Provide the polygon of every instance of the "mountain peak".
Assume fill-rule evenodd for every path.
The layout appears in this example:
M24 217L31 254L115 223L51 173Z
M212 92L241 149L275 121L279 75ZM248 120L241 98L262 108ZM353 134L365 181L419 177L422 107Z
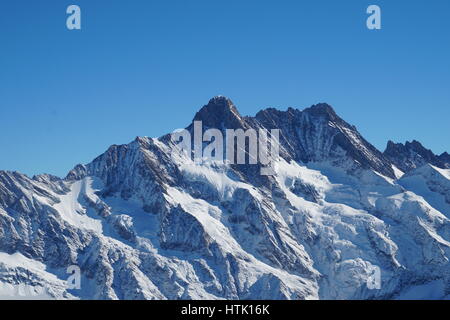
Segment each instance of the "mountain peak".
M427 150L420 142L416 140L412 140L411 142L407 141L406 140L405 146L408 147L412 147L416 149L423 150Z
M405 172L408 172L416 168L424 165L428 163L441 168L450 168L450 159L445 155L437 156L430 150L426 148L417 140L412 141L406 141L405 144L401 143L395 143L392 141L388 141L388 142L384 155L390 159L398 168Z
M221 113L232 113L237 116L241 117L237 109L231 99L228 98L224 96L219 95L214 97L209 100L208 104L203 107L199 112L203 111L202 110L210 112Z
M440 156L439 154L439 158L444 159L446 159L450 164L450 154L447 152L443 152Z
M330 105L326 103L318 103L304 110L305 111L314 115L318 116L323 115L321 116L326 116L332 119L334 119L339 118L334 110L331 105Z
M211 128L223 128L232 129L245 127L244 121L233 103L229 98L222 96L216 96L209 100L208 104L202 107L196 114L193 121L202 121L204 126Z
M220 95L216 95L218 96L215 96L209 100L208 105L225 105L230 106L234 105L232 101L228 97Z
M312 162L318 163L323 162L330 162L342 167L343 162L354 168L372 169L386 176L393 178L395 177L391 164L382 153L362 137L355 126L349 124L339 117L331 106L325 103L319 103L301 111L297 109L290 108L286 111L280 111L271 108L263 110L256 115L256 119L267 129L281 129L281 143L284 149L288 151L295 160L305 163Z
M67 175L65 179L65 180L70 181L75 181L83 179L86 175L87 177L87 169L85 165L81 164L77 164Z

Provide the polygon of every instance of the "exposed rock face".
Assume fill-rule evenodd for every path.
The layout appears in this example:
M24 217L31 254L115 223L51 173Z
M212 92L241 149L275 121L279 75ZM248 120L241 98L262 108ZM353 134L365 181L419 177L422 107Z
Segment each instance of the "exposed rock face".
M304 163L315 162L329 162L340 167L345 167L349 170L366 169L372 169L388 177L396 178L391 163L385 156L361 136L355 127L347 123L337 115L331 106L324 103L315 105L302 111L290 108L286 111L281 111L271 108L260 111L255 117L242 117L232 102L227 97L215 97L195 115L194 120L201 121L206 128L231 129L244 129L252 128L256 130L260 128L271 129L281 129L281 136L282 156L287 160L293 159Z
M204 126L208 128L229 129L248 128L248 126L241 116L231 100L222 96L218 96L211 99L208 104L201 108L194 117L194 121L202 121Z
M425 295L431 290L441 298L450 296L450 171L428 163L397 180L392 168L394 163L365 140L355 128L339 118L330 106L322 104L303 110L263 110L254 117L242 117L229 99L217 96L198 112L194 119L202 121L205 127L223 129L250 128L281 129L281 154L274 176L260 177L256 165L197 164L176 149L167 136L156 139L141 137L126 145L112 146L103 154L87 165L78 165L63 179L47 175L30 178L19 173L0 171L0 297L18 293L18 287L26 286L25 294L60 299L87 298L96 299L388 299ZM68 289L65 283L67 266L78 265L81 271L81 289ZM381 275L379 288L368 287L374 268L379 268Z
M350 125L340 118L328 104L318 104L302 111L290 108L285 112L274 109L268 109L261 111L256 115L256 119L266 128L280 128L283 133L281 143L293 156L295 160L305 163L312 162L329 162L334 165L352 170L359 168L372 169L388 177L395 177L390 161L380 152L362 137L354 126Z
M384 155L400 169L404 172L408 172L414 169L422 166L428 163L438 167L446 169L450 168L450 155L445 152L439 156L434 154L431 150L427 149L418 141L415 140L404 144L400 143L395 143L391 141L388 142Z

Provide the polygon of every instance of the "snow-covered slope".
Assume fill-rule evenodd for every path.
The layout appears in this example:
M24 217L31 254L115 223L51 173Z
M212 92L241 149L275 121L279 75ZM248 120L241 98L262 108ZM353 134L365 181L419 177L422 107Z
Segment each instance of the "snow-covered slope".
M31 178L16 172L0 172L0 297L22 297L76 299L398 299L411 297L447 299L450 293L450 172L427 164L400 177L398 167L366 141L355 128L339 118L329 105L317 105L302 111L291 109L285 112L270 109L262 111L255 117L242 117L229 99L216 96L194 118L203 121L206 127L229 128L280 128L282 148L274 176L260 176L254 165L198 164L177 151L166 135L158 139L139 137L128 145L113 146L89 164L76 166L65 179L44 175ZM81 271L81 289L68 289L66 283L67 267L77 265ZM375 270L379 271L380 284L372 285Z

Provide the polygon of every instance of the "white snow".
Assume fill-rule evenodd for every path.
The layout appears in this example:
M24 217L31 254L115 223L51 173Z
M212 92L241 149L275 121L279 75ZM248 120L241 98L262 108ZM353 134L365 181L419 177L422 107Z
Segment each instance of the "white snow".
M404 172L399 169L394 165L392 165L392 170L393 168L395 176L398 180L399 179L404 175Z
M2 252L0 252L0 264L4 264L9 266L10 267L21 267L26 268L34 272L42 272L46 270L46 266L42 263L28 258L24 256L20 253L9 254Z
M184 210L196 218L201 224L206 232L222 249L225 252L233 254L234 256L247 257L247 260L244 262L246 270L245 274L240 275L246 278L241 281L247 282L250 286L257 281L258 275L265 274L271 274L275 275L291 288L303 288L304 286L315 287L315 282L292 275L285 271L274 268L260 261L248 252L243 249L230 233L227 227L219 220L220 216L220 210L216 207L202 200L194 199L189 195L175 188L170 187L167 191L170 198L169 200L175 204L180 204ZM317 296L310 296L309 299L317 299Z
M98 180L88 177L82 180L74 182L70 187L70 192L60 197L60 203L55 204L54 207L65 221L74 226L80 228L94 231L98 233L102 233L102 223L100 219L95 219L88 216L86 208L80 204L84 201L83 197L87 197L95 201L98 197L94 193L96 189L94 182L98 184Z
M49 299L53 299L53 296L49 294L48 285L52 285L56 288L63 288L65 284L53 274L46 271L46 266L42 263L26 257L19 253L9 254L0 251L0 276L0 300L7 300L12 299L16 300L23 299L31 299L36 300ZM33 274L40 279L39 284L23 283L17 283L4 280L9 278L9 273L14 279L13 275L18 276L19 272L16 268L22 268L29 275Z
M442 169L431 165L429 165L433 168L443 176L447 179L450 180L450 169Z

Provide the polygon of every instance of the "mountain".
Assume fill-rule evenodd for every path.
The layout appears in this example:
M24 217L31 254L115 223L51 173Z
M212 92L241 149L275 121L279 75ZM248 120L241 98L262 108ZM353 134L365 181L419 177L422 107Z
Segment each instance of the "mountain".
M274 175L260 176L259 165L212 162L195 163L188 154L180 152L168 134L159 138L138 137L127 145L114 145L90 163L75 166L64 179L48 175L29 177L20 173L0 171L0 298L15 296L66 299L355 299L450 298L450 170L441 168L430 162L415 167L400 178L397 171L407 165L398 154L394 162L390 152L383 154L363 138L356 128L342 120L328 104L319 104L303 110L290 108L286 111L266 109L251 117L242 116L227 97L215 97L194 116L194 121L202 121L204 129L280 129L280 157L276 162ZM67 287L67 267L78 266L81 274L81 289ZM186 127L192 133L193 125Z
M391 141L388 142L386 150L384 151L384 155L398 168L404 172L408 172L414 169L422 166L426 164L431 164L440 168L446 169L450 169L450 155L445 152L440 155L435 155L431 150L427 149L418 141L415 140L404 144L400 143L395 143Z
M208 104L203 107L198 111L194 117L193 121L202 121L204 126L208 128L229 129L238 129L240 128L245 129L249 127L245 120L241 115L231 100L222 96L218 96L211 99Z
M302 111L291 108L284 112L274 109L268 109L261 111L256 115L256 119L266 128L280 128L282 133L281 144L293 155L293 159L301 163L318 162L328 162L332 165L345 168L349 170L366 169L371 169L388 177L395 178L395 173L389 160L379 151L362 137L355 127L347 123L336 114L329 104L321 103L313 106Z

